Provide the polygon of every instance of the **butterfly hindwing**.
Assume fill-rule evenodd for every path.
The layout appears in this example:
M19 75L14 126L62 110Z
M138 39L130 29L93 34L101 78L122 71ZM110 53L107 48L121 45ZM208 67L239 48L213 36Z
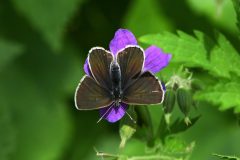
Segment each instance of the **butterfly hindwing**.
M88 58L89 64L90 69L93 76L96 81L103 87L109 90L111 90L111 85L110 72L109 74L110 69L110 65L113 60L113 55L108 51L103 48L99 47L95 47L90 50Z
M89 110L103 108L111 104L113 101L109 92L109 91L104 88L101 87L93 78L86 75L85 75L80 82L79 85L76 90L75 95L75 104L78 110Z
M142 70L144 62L144 52L140 47L131 45L118 52L117 57L117 61L120 67L121 71L121 80L122 90L123 90L129 86L133 81L137 77L139 76Z
M145 104L157 104L162 103L164 94L161 83L160 82L153 74L147 71L140 75L140 76L134 83L124 90L123 95L122 101L125 103L130 104L138 105Z

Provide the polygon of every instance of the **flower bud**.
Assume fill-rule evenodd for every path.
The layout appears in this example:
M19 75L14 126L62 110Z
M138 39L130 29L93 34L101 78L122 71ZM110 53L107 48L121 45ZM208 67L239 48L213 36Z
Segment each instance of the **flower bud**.
M192 104L192 96L190 92L190 90L182 88L178 88L177 91L177 101L180 109L183 114L187 117L188 114L190 110L190 108Z
M175 93L174 91L169 89L169 91L168 89L165 93L165 95L163 103L163 107L165 114L170 113L171 113L174 107L175 103L175 97L176 99Z
M127 140L129 140L133 135L136 131L136 128L133 127L129 125L124 125L126 124L122 125L119 132L120 132L121 144L120 142L119 148L124 148L125 145Z

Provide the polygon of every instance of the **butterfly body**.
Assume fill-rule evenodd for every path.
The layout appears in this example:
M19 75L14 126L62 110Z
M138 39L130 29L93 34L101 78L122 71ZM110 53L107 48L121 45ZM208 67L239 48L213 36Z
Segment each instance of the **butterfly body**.
M119 102L121 102L122 93L121 82L121 72L119 64L114 60L110 65L110 75L112 83L112 89L111 93L113 97L114 103L115 101L116 106L119 106Z

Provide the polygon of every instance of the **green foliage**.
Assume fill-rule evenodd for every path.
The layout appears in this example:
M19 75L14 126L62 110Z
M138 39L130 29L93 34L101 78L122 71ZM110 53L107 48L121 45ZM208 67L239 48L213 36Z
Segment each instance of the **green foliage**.
M162 117L161 121L158 132L157 136L158 135L161 139L165 140L166 137L171 135L175 135L179 133L183 132L189 129L199 120L200 116L198 116L190 119L191 123L188 125L187 126L184 119L179 119L181 118L176 119L173 123L169 124L167 124L165 119L163 118Z
M232 73L237 75L240 76L240 67L239 69L240 63L240 57L236 50L235 50L231 44L222 34L218 33L217 36L217 44L213 48L209 54L210 54L210 66L209 71L210 71L217 75L216 76L229 78L231 77L230 74Z
M10 63L23 52L23 47L19 44L6 41L2 39L0 39L0 72L4 66L5 68L5 66Z
M230 108L234 108L234 110L237 114L238 113L240 112L240 94L239 89L240 91L240 86L239 82L240 80L238 77L237 79L230 81L222 81L213 85L209 86L206 89L198 91L195 96L196 99L205 100L209 101L216 105L219 105L219 109L221 110L225 110Z
M237 20L236 21L236 16L232 2L229 0L200 0L202 1L194 0L187 0L188 3L192 10L197 13L197 14L206 16L210 21L210 23L215 23L220 26L224 29L231 31L232 33L236 33L237 29L236 25L235 24Z
M161 8L159 8L157 0L147 0L149 1L143 0L138 0L136 1L131 3L129 11L126 15L124 21L124 26L129 29L134 31L134 34L137 36L143 35L149 33L156 33L160 30L171 30L172 26L170 22L162 12ZM144 27L147 25L149 27ZM142 18L145 17L147 18Z
M204 69L209 71L212 75L219 78L224 77L229 79L232 77L231 74L236 74L234 75L240 76L240 57L236 50L224 36L220 33L216 33L216 42L203 34L202 32L195 31L195 37L186 34L182 32L178 32L178 36L168 32L165 32L161 34L151 35L147 35L140 38L141 42L149 44L154 44L162 48L166 53L172 53L173 57L172 61L175 63L184 63L185 66L192 67L200 67ZM212 85L207 88L203 90L199 91L195 97L198 99L205 100L211 102L215 104L222 104L220 109L227 109L234 106L235 112L240 112L239 106L239 102L238 98L239 94L237 88L239 89L236 79L235 81L223 80L223 82Z
M235 11L237 18L237 25L239 32L240 30L240 1L238 0L232 0L232 1L234 5Z
M218 33L216 35L217 42L215 42L207 36L202 33L198 31L195 31L195 37L182 32L178 30L178 36L168 32L161 33L163 34L146 35L140 38L141 42L149 44L154 44L162 48L165 52L170 53L173 55L172 63L182 63L188 67L201 67L209 71L216 76L230 78L230 73L232 72L240 76L240 70L238 66L240 65L240 57L236 51L230 43L222 34Z
M239 158L235 156L229 156L225 155L213 154L215 156L221 158L219 159L228 160L240 160L240 158Z
M78 5L83 1L81 0L67 0L69 1L63 0L33 0L35 1L29 0L12 0L17 10L30 22L32 26L40 32L41 32L43 37L51 47L55 50L59 50L62 44L63 40L64 34L66 31L66 27L72 17L77 10Z
M2 102L6 105L11 112L14 113L13 117L19 121L14 121L14 123L17 127L16 147L16 151L11 155L15 159L24 160L39 159L37 160L50 159L54 159L58 157L67 141L66 141L69 137L69 133L71 133L71 124L70 118L66 109L60 102L53 99L50 101L45 100L51 98L46 94L44 90L40 89L38 85L26 74L21 74L24 72L20 70L10 69L8 70L12 72L2 74L3 76L0 81L1 87ZM6 84L11 82L12 86L7 88ZM17 83L14 79L15 76L19 77ZM15 97L13 102L10 98ZM31 154L28 152L31 151Z
M16 129L14 125L13 124L12 120L12 116L9 110L3 102L2 98L0 98L0 134L2 138L0 138L0 159L3 160L8 160L10 156L14 151L16 146Z
M142 143L140 141L136 141L129 144L124 148L120 151L120 154L114 154L103 152L101 152L97 151L97 156L104 158L109 158L119 160L146 160L151 159L172 160L188 160L195 145L195 143L193 142L189 144L184 143L184 142L177 138L168 138L164 146L160 145L157 143L159 145L154 146L154 148L150 150L147 149L139 151L138 150L136 154L136 149L144 147Z
M181 31L177 31L178 35L169 32L165 32L158 34L156 34L146 35L139 38L140 42L145 43L149 45L153 44L161 48L167 53L172 53L173 57L171 61L173 63L182 63L186 66L191 67L202 67L205 69L209 68L209 63L207 59L207 52L205 48L205 46L203 42L205 37L202 33L197 31L195 32L196 36L196 37L191 36Z
M154 139L154 129L153 127L157 125L153 125L153 120L152 122L151 114L148 108L146 106L144 107L135 107L137 115L138 115L137 117L138 123L140 120L141 125L140 125L139 129L141 128L142 129L142 133L141 135L146 142L147 140L148 145L151 146L152 146L154 142L153 143Z

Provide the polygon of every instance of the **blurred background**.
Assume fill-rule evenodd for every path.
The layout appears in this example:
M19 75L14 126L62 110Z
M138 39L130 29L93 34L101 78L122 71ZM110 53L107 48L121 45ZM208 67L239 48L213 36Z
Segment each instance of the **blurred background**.
M230 0L150 0L124 0L118 1L104 0L0 0L0 160L88 160L101 159L96 154L93 148L110 153L118 153L118 147L120 140L118 133L119 123L111 124L104 121L96 125L99 115L98 111L77 111L74 105L74 94L76 86L83 75L83 65L89 49L95 46L101 46L107 49L110 41L118 28L128 28L138 37L146 34L167 31L175 33L178 29L192 35L194 30L200 30L211 37L215 30L221 31L230 41L236 49L240 50L239 42L237 36L236 17L233 6ZM240 130L236 123L236 117L231 110L221 112L214 106L204 102L197 111L202 117L195 125L186 132L177 136L188 143L195 141L196 145L191 158L195 160L214 159L211 153L232 154L230 155L240 154ZM135 154L142 154L142 142L132 139L126 153ZM150 112L156 114L160 107L149 108Z

